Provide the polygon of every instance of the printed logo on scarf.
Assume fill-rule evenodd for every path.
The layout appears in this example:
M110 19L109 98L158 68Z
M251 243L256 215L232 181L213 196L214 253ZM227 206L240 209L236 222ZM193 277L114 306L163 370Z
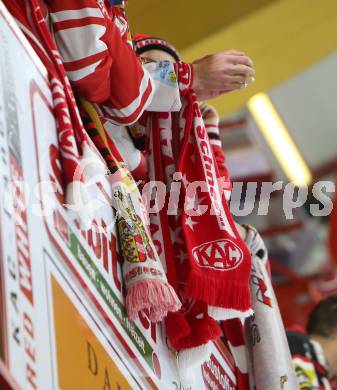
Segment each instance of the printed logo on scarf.
M134 208L129 194L124 194L120 187L116 187L114 194L115 200L117 201L116 210L118 210L118 221L117 223L121 238L121 247L126 261L133 263L145 262L149 258L155 260L155 256L146 231L140 218L137 214Z
M201 368L202 370L202 374L204 382L208 389L214 389L233 390L236 388L235 384L231 378L228 375L216 357L212 354L209 360L203 364Z
M236 268L240 265L243 260L243 253L241 249L232 240L228 239L222 239L224 240L219 240L205 243L194 248L192 251L194 258L200 267L209 268L222 271L227 271L232 270Z
M257 287L256 292L256 299L263 304L272 308L273 306L272 298L270 298L270 291L268 291L268 286L266 282L264 281L263 276L258 275L257 272L256 268L253 266L252 268L251 283Z
M266 284L263 279L256 276L253 276L252 281L252 283L256 285L258 288L256 292L256 294L257 300L267 306L272 307L273 307L272 300L269 296L266 295L267 291L268 293L268 288Z

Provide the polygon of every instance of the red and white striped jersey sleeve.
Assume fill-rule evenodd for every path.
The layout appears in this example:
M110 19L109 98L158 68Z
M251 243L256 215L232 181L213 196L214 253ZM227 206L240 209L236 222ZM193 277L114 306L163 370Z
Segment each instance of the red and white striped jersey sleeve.
M108 107L110 116L115 123L127 125L136 121L152 100L153 90L152 81L148 73L144 71L140 61L127 41L126 36L127 22L113 7L101 0L54 0L49 3L50 19L56 43L60 52L64 65L76 93L95 103L104 103Z

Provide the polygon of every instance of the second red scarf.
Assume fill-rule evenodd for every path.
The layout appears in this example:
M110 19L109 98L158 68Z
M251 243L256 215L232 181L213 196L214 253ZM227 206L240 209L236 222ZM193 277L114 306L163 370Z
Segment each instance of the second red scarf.
M191 92L186 95L180 115L165 113L156 113L149 116L150 137L148 166L150 180L166 184L164 208L150 212L151 228L152 237L165 267L170 284L174 287L182 300L183 306L179 313L170 313L166 321L168 335L170 343L179 353L180 373L185 367L201 363L207 359L209 342L221 336L221 330L217 322L210 314L210 308L218 310L222 319L249 315L251 307L249 280L251 261L249 251L237 232L226 201L208 136L201 115L195 95ZM162 203L157 191L155 196L148 196L149 205L153 206L157 202L160 207ZM208 211L202 212L206 206Z

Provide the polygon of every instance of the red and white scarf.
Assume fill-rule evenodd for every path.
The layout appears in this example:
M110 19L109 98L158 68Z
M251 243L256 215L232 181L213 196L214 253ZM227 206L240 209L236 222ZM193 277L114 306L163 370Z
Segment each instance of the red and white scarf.
M93 142L105 160L110 173L108 179L111 185L112 195L112 204L116 217L116 222L121 254L123 255L123 264L122 269L124 284L126 292L126 310L130 319L135 320L141 311L148 311L150 320L154 322L162 321L170 311L174 312L180 309L181 304L174 289L170 286L150 234L147 212L140 193L121 156L113 142L107 135L103 127L101 119L93 105L81 98L81 115L87 131Z
M87 195L83 185L83 177L80 165L80 157L86 148L87 138L82 125L73 93L58 51L46 22L47 11L44 3L37 0L22 0L16 1L10 0L6 0L5 4L10 12L14 17L28 40L44 65L48 72L54 106L54 115L56 121L62 167L65 184L65 203L68 207L69 211L74 211L74 217L79 216L85 223L89 223L87 212L85 206L87 202Z
M244 321L238 318L234 318L222 322L222 327L225 339L229 347L235 362L235 371L237 383L237 390L250 390L249 365L249 357L247 348L245 340L245 330Z
M164 182L168 191L164 208L157 212L150 212L151 232L163 263L166 267L168 280L180 296L183 306L179 313L170 313L166 321L167 331L170 343L179 353L180 372L193 364L199 364L207 360L209 342L221 336L221 330L217 322L210 313L210 306L219 319L225 319L238 316L245 317L251 314L249 279L251 264L249 251L237 232L226 201L209 140L194 93L190 91L185 98L180 114L158 113L150 115L149 176L151 181ZM196 211L199 206L207 206L208 211L201 215ZM157 200L149 195L150 207ZM202 182L202 190L192 186ZM210 212L211 207L215 212L213 216Z
M251 278L252 302L255 316L248 320L245 328L246 332L245 337L249 354L250 388L258 390L271 389L291 390L299 388L294 370L284 327L278 305L266 266L258 256L252 257L252 271Z
M235 361L238 390L262 390L269 389L292 390L298 388L284 327L268 271L269 264L257 256L252 256L252 271L250 281L252 296L252 303L255 315L245 321L233 319L222 322L223 332Z

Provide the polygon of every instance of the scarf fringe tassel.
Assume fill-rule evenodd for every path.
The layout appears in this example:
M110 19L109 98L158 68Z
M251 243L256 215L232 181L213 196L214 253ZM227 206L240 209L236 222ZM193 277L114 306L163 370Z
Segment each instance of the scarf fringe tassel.
M139 312L148 309L149 311L149 317L152 322L160 322L166 317L168 312L177 312L181 307L181 303L172 286L165 282L158 280L143 280L133 283L128 289L126 299L126 308L128 317L133 320L137 320Z
M195 299L206 302L212 306L218 306L218 302L221 302L224 309L232 309L244 312L251 309L251 298L249 284L248 283L232 283L227 280L224 282L221 277L217 279L208 277L198 272L192 271L189 276L188 280L185 287L184 294Z

